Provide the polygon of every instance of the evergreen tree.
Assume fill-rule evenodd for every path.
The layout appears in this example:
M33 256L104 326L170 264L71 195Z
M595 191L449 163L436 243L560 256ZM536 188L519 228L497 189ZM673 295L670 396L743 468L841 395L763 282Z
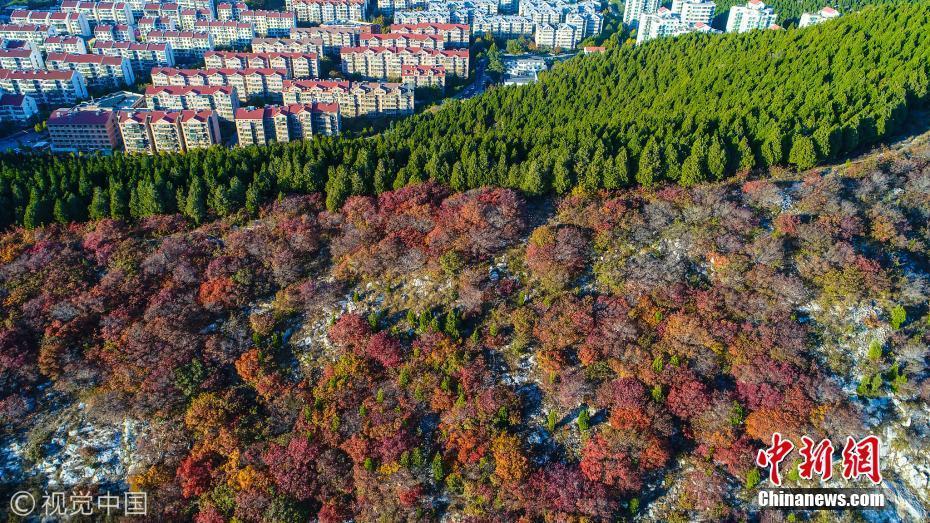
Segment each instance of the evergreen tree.
M89 218L94 221L110 217L109 196L99 187L94 187L90 204L88 210Z
M728 161L726 149L720 139L716 136L712 139L708 148L706 161L708 174L716 180L722 179L726 175Z
M184 215L191 219L194 223L199 224L203 222L207 216L206 197L206 190L203 181L199 176L195 176L191 181L184 205L183 211Z
M681 176L679 182L683 187L689 187L704 181L705 177L698 152L695 151L683 162L681 170Z
M644 187L651 187L662 175L662 160L658 143L654 138L650 138L643 150L640 157L639 166L636 175L637 182Z
M810 168L818 163L817 154L813 140L808 136L796 134L792 142L792 146L789 155L788 161L796 166L800 170L805 170Z

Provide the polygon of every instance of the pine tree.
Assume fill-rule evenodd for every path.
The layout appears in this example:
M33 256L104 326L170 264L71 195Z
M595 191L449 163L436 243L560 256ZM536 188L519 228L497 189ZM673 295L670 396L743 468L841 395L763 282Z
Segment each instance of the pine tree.
M698 152L695 151L683 162L681 170L681 175L679 180L679 184L685 187L690 187L699 183L705 180L705 177Z
M800 170L805 170L815 166L818 162L817 154L813 140L808 136L796 134L793 139L788 161L796 166Z
M636 175L636 179L639 184L644 187L651 187L662 175L662 159L658 144L654 137L649 139L640 156L639 165Z
M388 171L383 161L379 161L375 169L374 176L374 193L379 195L384 192L390 190L390 180Z
M722 179L726 175L728 161L726 149L721 141L718 137L714 136L712 139L707 151L706 164L708 174L716 180Z
M115 219L125 219L129 218L130 214L129 195L124 184L120 181L110 178L109 187L109 202L110 216Z
M738 165L740 171L750 171L755 167L756 163L755 154L746 137L745 136L740 139L737 147L738 151Z
M48 222L50 218L48 211L46 202L38 194L34 188L30 193L29 200L24 212L23 221L24 228L31 229L40 226Z
M198 176L192 179L187 193L183 211L184 215L191 219L194 223L199 224L203 222L207 215L206 200L206 191L202 179Z
M88 209L88 213L91 220L100 220L110 216L109 199L107 195L101 187L94 187L91 202Z

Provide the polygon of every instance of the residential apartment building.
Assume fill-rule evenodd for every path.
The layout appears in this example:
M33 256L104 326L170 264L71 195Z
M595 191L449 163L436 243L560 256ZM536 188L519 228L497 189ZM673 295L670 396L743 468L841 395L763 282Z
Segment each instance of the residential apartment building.
M535 25L531 19L517 15L492 15L490 16L476 16L473 21L472 26L472 34L478 36L488 33L497 39L515 39L523 36L528 37L533 35Z
M48 53L86 54L88 50L83 39L75 36L54 36L46 38L38 47Z
M241 108L237 111L235 120L239 145L243 147L253 145L262 145L272 142L287 142L304 139L310 139L314 135L334 135L339 133L341 129L340 113L338 104L309 103L305 104L293 104L281 106L266 106L262 108Z
M143 17L138 20L137 27L139 33L143 36L153 31L175 31L178 27L174 20L168 17Z
M40 24L2 24L0 27L0 39L27 42L34 47L41 49L46 39L52 36L56 36L57 32L55 28L48 25Z
M376 3L378 12L385 15L392 15L394 12L426 7L427 3L426 1L414 0L377 0Z
M401 68L401 80L403 84L414 89L419 88L434 88L443 91L445 87L445 80L446 72L444 66L429 66L403 65Z
M414 90L399 83L359 82L351 82L343 80L286 80L284 84L283 94L284 104L298 104L317 103L338 104L342 117L372 117L388 115L403 115L412 114L414 107Z
M214 18L212 11L208 9L196 9L188 8L186 9L181 9L179 16L181 29L187 31L193 31L197 22L204 21L212 21Z
M132 111L119 111L118 124L126 153L185 152L192 149L207 147L221 143L221 139L218 118L214 112L207 110L197 111L193 110L171 111L136 110Z
M579 30L580 38L584 38L597 35L603 30L603 24L604 18L600 13L582 12L573 12L566 15L564 21L568 24L575 26Z
M205 54L205 68L230 68L235 69L258 68L286 69L290 78L319 77L319 63L318 56L314 53L256 53L216 51Z
M289 52L305 54L314 54L321 55L323 52L322 44L318 41L308 40L301 40L286 38L254 38L251 44L253 52L264 53L284 53Z
M656 38L670 37L674 37L693 32L718 33L720 32L712 29L710 25L703 22L698 22L695 24L688 24L684 22L678 14L673 13L668 9L662 6L657 13L645 15L640 21L639 27L637 33L637 45Z
M222 21L239 20L242 12L249 10L248 4L242 3L235 3L223 2L216 5L216 19Z
M255 35L252 25L248 23L230 20L224 21L213 21L199 20L194 25L194 30L198 32L210 34L213 40L214 46L239 48L243 48L249 45Z
M803 13L800 18L799 25L800 28L808 27L814 25L839 17L840 13L834 8L828 6L815 13Z
M164 43L103 42L97 41L93 45L92 53L101 55L122 57L128 61L131 68L137 77L147 77L152 67L173 67L175 63L174 54L170 44Z
M177 60L201 60L206 52L214 50L214 45L212 37L209 33L204 33L184 31L151 31L145 35L145 41L149 43L165 43L170 44Z
M27 44L22 47L10 49L0 49L0 69L32 69L34 70L45 69L45 64L41 53L31 44Z
M134 27L125 25L110 25L100 24L95 27L94 31L94 38L95 42L115 41L136 42L136 31Z
M297 21L304 22L321 23L342 20L351 20L364 21L367 17L367 0L286 0L286 10L295 13Z
M470 45L470 30L467 24L425 23L420 23L416 24L394 24L388 29L393 33L401 33L431 35L442 36L444 43L444 48L468 48Z
M192 69L155 68L152 72L152 85L157 86L187 85L200 86L230 86L235 87L240 100L244 102L253 97L258 97L266 99L280 100L284 83L288 76L287 69L252 68L242 69L232 69L228 68Z
M58 109L52 112L47 122L50 139L50 147L53 152L98 152L111 153L119 149L121 145L121 139L114 111L106 109L84 110L79 107Z
M297 40L306 41L310 41L319 46L323 53L330 55L338 55L339 51L342 47L350 47L359 45L359 36L364 33L373 32L372 27L377 27L370 24L366 24L363 26L319 26L307 28L295 28L292 32L292 38Z
M624 25L636 27L644 15L657 13L659 7L659 0L625 0L623 21Z
M560 23L563 19L563 14L562 10L547 6L532 6L524 8L525 4L521 4L519 14L532 20L534 24L540 25L547 24L551 25Z
M91 37L91 29L87 19L83 13L71 12L56 12L21 10L14 10L10 16L10 22L14 24L27 25L44 25L54 27L58 34L67 34L76 36Z
M670 13L678 15L682 22L688 26L694 26L700 23L710 25L715 14L716 6L714 2L706 0L673 0Z
M210 19L215 19L216 15L216 11L214 3L214 0L178 0L179 7L183 10L190 9L203 12L204 11L209 12Z
M249 10L240 13L240 21L251 24L254 30L255 35L262 37L289 37L292 29L296 26L297 19L294 12L286 12L263 10Z
M386 47L409 48L418 48L434 50L440 49L444 49L444 40L442 36L410 33L395 33L376 34L368 33L359 35L359 46L364 47Z
M46 64L49 70L68 71L68 70L77 71L81 74L88 88L105 90L106 89L120 89L126 86L131 86L135 84L135 77L129 61L122 57L93 54L77 54L49 53L46 59Z
M0 90L6 93L21 95L27 95L33 98L37 105L47 107L57 107L74 104L79 100L88 97L86 84L80 72L70 70L64 71L56 70L52 71L30 70L12 70L0 69Z
M182 28L180 13L180 7L177 3L171 2L160 3L158 2L149 2L151 3L146 3L143 9L143 15L148 18L166 18L172 21L177 30Z
M537 46L543 48L549 48L574 49L580 40L581 36L581 30L572 24L562 23L555 25L545 23L537 26L534 38Z
M34 99L28 95L2 94L0 97L0 122L7 124L11 124L17 127L30 124L34 118L38 115L38 107Z
M766 29L772 26L776 23L777 16L773 9L769 8L760 0L750 0L745 6L735 6L730 8L726 26L726 32L730 33L734 32L741 33L759 29Z
M412 25L424 23L444 24L455 23L459 22L453 22L451 11L444 9L430 9L426 10L415 10L395 11L393 19L396 24L407 25Z
M200 110L208 109L215 111L220 120L230 122L234 120L236 111L239 107L239 101L235 86L149 86L145 92L146 107L153 110L183 110L187 109Z
M341 49L342 71L346 74L353 74L368 78L381 79L400 79L402 65L412 65L443 66L448 74L464 78L468 78L469 66L469 50L432 50L417 48L376 47L350 47Z
M61 12L68 13L80 13L84 15L91 29L98 24L115 24L135 25L135 18L132 9L129 4L122 2L100 2L68 0L61 1Z

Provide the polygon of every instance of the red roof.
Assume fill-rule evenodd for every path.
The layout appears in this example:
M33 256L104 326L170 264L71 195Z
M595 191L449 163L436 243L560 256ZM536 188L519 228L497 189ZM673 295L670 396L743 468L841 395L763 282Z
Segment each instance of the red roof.
M153 96L161 94L166 94L174 96L182 96L191 94L200 95L214 95L218 93L222 93L231 96L235 87L229 86L150 86L146 88L145 96Z
M401 65L401 76L446 76L446 72L445 67L441 66L411 65Z
M185 123L194 120L202 122L206 122L213 116L214 112L211 110L184 110L180 112L180 114L182 123Z
M48 120L48 125L53 127L59 125L105 125L113 116L113 112L108 110L76 110L65 108L53 111Z
M11 106L22 107L22 106L27 96L24 95L8 94L0 95L0 106Z
M124 62L122 57L93 54L80 54L58 53L49 53L47 59L48 62L61 61L67 63L80 63L119 66Z
M447 56L469 57L469 51L464 49L457 50L457 49L444 50L432 49L427 49L416 47L389 47L367 46L349 47L341 47L340 54L345 54L362 53L370 51L378 54L383 53L391 53L395 54L405 52L413 54L428 54L432 56L436 56L440 55Z
M46 79L51 80L70 80L75 76L75 71L69 70L55 70L51 71L35 70L18 70L0 69L0 79L27 80L31 80L35 79L40 80Z
M446 31L456 29L468 32L470 31L469 26L465 24L439 23L417 23L415 24L395 24L390 26L390 30L393 31L399 30L404 31L419 29L433 29L444 30Z

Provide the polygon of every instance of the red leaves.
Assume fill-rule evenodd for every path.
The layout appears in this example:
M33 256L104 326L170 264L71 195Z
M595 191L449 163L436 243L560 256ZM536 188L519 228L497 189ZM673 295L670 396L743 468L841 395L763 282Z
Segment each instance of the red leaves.
M331 341L336 345L341 348L355 352L357 354L362 354L367 345L371 333L371 329L367 321L359 315L354 313L346 313L339 317L329 329L328 333Z
M177 471L177 476L181 486L183 496L187 498L199 496L211 488L216 461L216 457L212 454L206 453L194 452L187 456L181 463Z
M315 463L320 454L320 449L305 437L295 436L290 439L286 447L273 443L263 455L263 459L277 486L285 492L301 502L310 499L318 492L317 476Z
M386 332L382 331L372 335L367 344L365 351L367 356L377 361L387 368L393 368L398 366L402 363L403 359L402 349L400 343L395 339L390 337Z

